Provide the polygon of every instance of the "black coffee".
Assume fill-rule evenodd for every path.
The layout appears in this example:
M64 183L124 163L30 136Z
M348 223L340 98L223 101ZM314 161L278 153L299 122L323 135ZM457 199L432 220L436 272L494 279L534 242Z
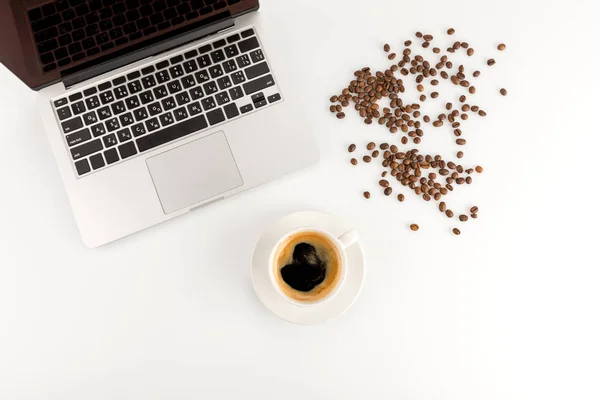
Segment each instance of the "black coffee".
M315 247L307 243L298 243L294 249L292 263L284 266L281 270L281 275L284 282L294 289L303 292L310 292L325 280L326 272L326 264L321 260L316 251Z

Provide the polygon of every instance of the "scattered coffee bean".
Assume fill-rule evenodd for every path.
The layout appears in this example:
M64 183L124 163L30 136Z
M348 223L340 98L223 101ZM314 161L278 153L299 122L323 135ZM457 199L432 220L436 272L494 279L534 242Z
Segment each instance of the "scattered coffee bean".
M413 231L417 231L419 230L419 226L416 224L412 224L411 223L410 228Z
M370 192L366 191L363 193L363 196L367 199L371 198L370 197Z
M385 44L383 48L385 52L389 52L391 48L389 44Z
M373 142L369 142L367 145L367 150L373 150L376 146L377 145Z
M440 212L445 212L446 210L446 203L444 202L440 202L439 204L439 208Z
M473 219L477 219L478 217L478 215L476 214L471 214L471 218Z
M398 194L398 196L397 197L400 202L404 202L405 198L406 197L402 194Z
M491 66L495 65L496 61L493 59L489 59L487 62L488 67L489 66Z
M467 54L469 57L474 55L475 52L473 48L470 48L467 50Z
M356 146L355 144L351 144L348 148L348 152L352 153L353 152L356 150Z
M459 159L463 158L464 154L462 151L458 151L456 155Z
M451 28L447 30L447 34L449 35L453 35L455 33L455 29Z
M386 189L385 187L384 194L387 196L391 195L392 191L392 188L388 187Z
M476 166L475 170L476 170L477 173L481 173L483 172L483 168L480 166Z
M448 208L445 212L445 213L448 218L452 218L454 217L454 213L450 210Z
M506 49L506 45L503 43L502 43L498 45L498 50L500 51L504 51Z
M338 96L333 96L330 98L330 102L333 103L334 103L338 101Z
M470 208L470 212L473 214L477 214L479 210L477 206L474 206Z
M388 55L388 59L390 60L394 60L396 57L396 53L391 53Z
M357 165L358 163L358 161L354 158L353 157L350 161L352 165Z
M408 40L404 42L404 44L406 47L411 46L412 42L413 41Z
M373 151L372 156L373 158L377 158L379 156L379 152L380 151L377 150Z
M485 111L481 110L479 110L478 113L479 116L485 117L487 115ZM474 110L474 107L471 108Z
M463 222L469 221L468 220L468 216L464 214L462 214L459 216L459 220Z
M336 114L336 116L338 119L342 119L345 118L345 114L344 112L340 112Z
M370 156L365 156L364 155L363 160L366 163L370 163L372 159L371 158Z
M380 186L385 187L389 187L389 182L386 180L380 180L379 183Z
M457 235L457 236L461 234L461 231L457 228L453 228L452 232L456 235Z
M464 145L466 144L466 140L461 138L457 139L456 140L456 144L459 145Z
M507 90L503 88L501 90L500 88L500 93L502 96L506 96L507 94Z

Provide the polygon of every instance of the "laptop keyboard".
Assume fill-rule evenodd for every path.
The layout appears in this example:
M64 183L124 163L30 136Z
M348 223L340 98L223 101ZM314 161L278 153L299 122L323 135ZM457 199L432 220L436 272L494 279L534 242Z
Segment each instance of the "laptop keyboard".
M152 34L183 25L187 21L191 21L215 12L220 12L241 0L76 0L58 0L27 11L43 71L48 72L111 49Z
M109 80L53 101L53 106L76 170L79 176L109 167L117 163L189 135L245 115L282 99L255 31L251 28L188 50L183 53L113 78Z

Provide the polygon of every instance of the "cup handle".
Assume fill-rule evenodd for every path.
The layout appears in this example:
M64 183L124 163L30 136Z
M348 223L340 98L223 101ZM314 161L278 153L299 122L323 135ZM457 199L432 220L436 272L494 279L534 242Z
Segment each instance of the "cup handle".
M344 248L348 248L349 247L353 244L358 241L359 237L357 233L354 229L348 231L339 237L338 238Z

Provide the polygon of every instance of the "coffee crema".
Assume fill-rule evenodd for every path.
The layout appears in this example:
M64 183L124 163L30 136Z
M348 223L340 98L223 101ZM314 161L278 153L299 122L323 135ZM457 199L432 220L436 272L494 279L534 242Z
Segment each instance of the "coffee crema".
M274 263L276 283L286 296L294 300L304 302L313 302L321 300L328 296L337 286L341 278L342 273L341 256L335 243L328 237L318 232L306 231L293 234L281 242L275 252Z

